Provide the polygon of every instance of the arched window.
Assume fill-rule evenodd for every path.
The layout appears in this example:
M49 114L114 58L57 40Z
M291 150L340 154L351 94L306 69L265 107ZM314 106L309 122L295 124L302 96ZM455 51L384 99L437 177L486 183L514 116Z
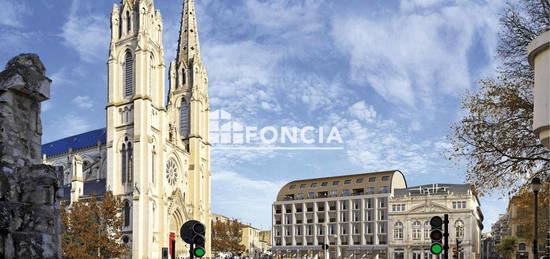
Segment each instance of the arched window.
M121 154L121 173L122 183L127 183L132 182L133 174L133 149L132 144L128 139L128 137L125 137L124 142L122 145Z
M124 69L124 97L128 97L132 95L133 95L134 75L134 62L132 54L128 51L125 56Z
M463 238L464 236L464 223L460 220L459 220L455 222L455 226L456 236L458 238Z
M127 28L127 32L128 34L131 30L131 18L130 13L128 10L126 13L126 20Z
M155 73L154 69L154 62L152 54L149 59L149 87L148 91L150 96L152 95L153 91L152 92L153 87L154 77L153 79Z
M524 243L519 243L518 248L519 251L525 251L526 249L526 244Z
M121 177L122 183L126 183L127 175L127 147L125 142L123 145L122 143L121 156Z
M403 223L399 222L396 222L394 226L394 239L398 240L402 240L403 238Z
M182 137L186 137L188 135L189 131L189 105L187 101L183 98L182 99L182 100L180 108L180 133Z
M130 206L128 201L127 200L124 202L123 211L124 226L127 227L130 225L130 217L131 211Z
M131 142L129 142L128 145L128 182L132 182L133 180L133 147Z
M415 240L420 240L421 238L421 225L420 221L414 221L412 225L412 239Z

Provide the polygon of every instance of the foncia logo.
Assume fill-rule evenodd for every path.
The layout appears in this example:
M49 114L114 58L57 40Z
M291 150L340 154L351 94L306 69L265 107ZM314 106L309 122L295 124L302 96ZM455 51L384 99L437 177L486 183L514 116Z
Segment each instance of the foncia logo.
M210 112L210 141L215 149L269 149L292 150L339 150L343 149L343 140L337 128L318 127L308 126L302 127L278 126L267 126L263 127L251 126L247 126L233 120L231 114L221 109Z

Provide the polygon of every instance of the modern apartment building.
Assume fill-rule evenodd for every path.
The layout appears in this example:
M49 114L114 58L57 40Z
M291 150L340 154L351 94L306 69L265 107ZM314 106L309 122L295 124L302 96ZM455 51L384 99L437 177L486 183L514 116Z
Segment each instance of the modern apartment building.
M431 240L430 236L431 228L429 221L434 216L449 215L449 246L451 250L456 247L457 240L461 241L462 252L457 252L457 259L473 259L480 258L481 248L481 235L483 216L478 198L475 191L470 185L462 184L431 184L395 190L388 203L389 209L389 227L391 231L389 241L389 248L390 258L401 259L407 258L418 259L433 259L430 252Z
M302 257L307 256L311 258L319 257L324 258L325 252L322 247L324 243L329 245L328 253L330 258L350 258L354 256L372 258L388 258L388 198L393 194L395 189L402 189L408 187L404 176L399 170L388 171L293 181L283 186L279 192L276 200L273 204L272 213L273 228L272 233L272 251L277 258L286 257Z

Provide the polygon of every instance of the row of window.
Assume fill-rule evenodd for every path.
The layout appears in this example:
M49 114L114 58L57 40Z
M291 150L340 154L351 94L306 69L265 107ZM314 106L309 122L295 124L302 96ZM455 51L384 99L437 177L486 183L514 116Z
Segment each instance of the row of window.
M336 215L329 215L328 222L349 222L351 218L351 222L368 221L374 221L375 219L379 221L383 221L388 219L387 212L386 210L379 210L375 217L374 210L368 210L363 214L359 211L354 211L350 218L349 213L345 212L341 212L339 220L337 220ZM303 218L296 217L294 222L292 215L288 215L284 217L284 223L288 225L293 224L298 224L309 223L307 224L316 223L325 223L325 216L319 217L316 220L312 218L308 218L304 220ZM276 218L275 225L279 225L283 222L279 219Z
M296 236L309 235L307 236L316 235L324 235L327 230L329 235L337 235L337 224L330 224L328 225L317 225L316 231L313 225L309 225L290 227L284 227L284 232L285 236L290 236L294 235ZM350 226L347 224L341 224L339 230L338 234L343 235L349 235L347 234L357 235L361 234L361 224L355 223ZM364 226L365 234L374 234L375 224L373 223L365 223ZM387 230L387 226L386 223L379 223L377 226L378 230L377 231L378 234L385 234ZM275 236L281 236L281 228L275 228L274 231ZM294 234L292 231L294 228Z
M411 234L411 238L414 240L420 240L422 235L422 230L421 225L422 225L420 221L415 221L412 223ZM404 240L404 226L402 222L398 221L394 225L393 235L394 239L399 240ZM464 223L460 220L455 221L455 232L456 238L464 238ZM425 221L423 229L424 235L424 240L430 240L429 236L431 231L431 227L429 221Z
M359 184L364 182L364 178L359 178L355 180L355 183ZM340 180L334 180L336 181L332 181L332 186L336 186L340 184ZM381 179L383 181L388 181L390 180L390 176L382 176ZM323 187L328 186L329 182L328 181L324 181L319 185ZM368 182L376 182L376 177L370 177L369 179L368 177ZM351 184L353 181L350 179L348 179L343 182L346 186L346 184ZM316 188L318 185L318 183L312 183L311 185L310 183L310 188ZM308 184L300 184L299 187L301 189L306 188ZM288 188L291 189L296 189L297 185L292 185Z
M453 209L465 209L466 207L466 201L453 201L452 204ZM393 204L392 207L392 212L403 212L407 209L406 208L405 204Z
M302 245L313 246L315 238L306 238L305 242L301 237L293 241L293 238L285 238L275 237L275 246L283 246L283 239L285 242L284 246L304 246ZM337 244L342 245L361 245L362 243L361 238L356 237L348 238L348 236L340 236L339 240L335 238L329 238L328 243L333 246ZM386 235L378 235L376 239L374 235L365 235L365 241L364 245L376 245L374 244L383 245L387 245L387 239ZM317 239L317 244L322 244L326 241L324 236L319 236L315 239ZM377 238L378 242L374 242Z
M312 212L315 210L314 203L309 203L307 204L294 204L294 211L293 208L293 204L281 205L275 205L275 214L281 214L284 208L285 213L302 213L304 210L308 212ZM386 208L387 204L387 197L381 197L377 199L375 198L368 198L364 199L365 204L363 208L368 209L374 208L374 203L378 200L378 208ZM358 210L362 208L361 204L362 200L360 199L354 199L351 203L351 207L354 210ZM350 208L348 200L342 200L338 202L340 206L340 210L347 210ZM329 201L327 205L329 211L335 211L337 206L336 205L336 201ZM325 211L325 206L324 202L320 202L322 203L317 203L317 211Z
M378 192L375 187L368 187L365 192L365 188L360 188L351 190L349 189L345 189L340 192L336 190L316 192L310 192L306 194L304 193L291 194L285 195L284 200L297 200L310 199L323 198L349 196L355 196L368 194L383 193L389 193L389 186L383 186L378 188Z

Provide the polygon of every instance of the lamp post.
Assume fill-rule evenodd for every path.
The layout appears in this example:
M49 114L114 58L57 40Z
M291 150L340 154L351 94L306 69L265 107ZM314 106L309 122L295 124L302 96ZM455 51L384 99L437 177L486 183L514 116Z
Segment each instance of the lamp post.
M540 192L542 185L540 180L538 177L534 177L531 182L531 187L534 194L534 233L533 250L534 258L538 259L538 193Z

